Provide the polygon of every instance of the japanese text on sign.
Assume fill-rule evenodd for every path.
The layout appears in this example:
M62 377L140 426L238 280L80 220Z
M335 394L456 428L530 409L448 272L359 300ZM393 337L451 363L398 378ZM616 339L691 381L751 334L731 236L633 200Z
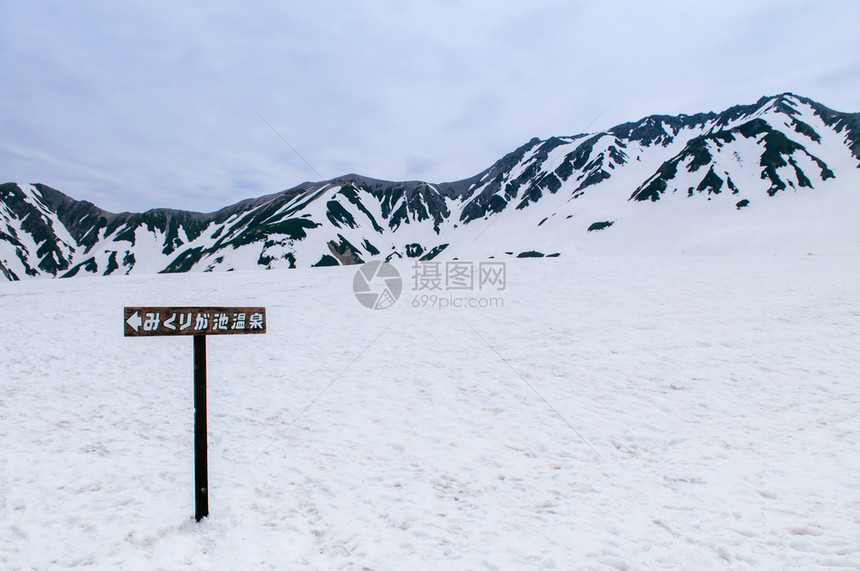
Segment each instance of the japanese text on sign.
M124 316L125 320L125 336L190 335L246 334L266 333L266 315L264 307L126 307Z

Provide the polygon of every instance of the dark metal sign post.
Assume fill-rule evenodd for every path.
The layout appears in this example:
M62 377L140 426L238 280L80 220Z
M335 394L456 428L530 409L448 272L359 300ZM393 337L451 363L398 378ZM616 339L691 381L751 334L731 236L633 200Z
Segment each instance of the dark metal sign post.
M208 497L207 409L206 402L207 393L206 388L206 335L195 335L193 339L194 385L194 447L195 469L195 518L198 522L209 514Z
M195 518L198 522L209 515L208 498L208 476L206 382L206 335L266 334L266 311L264 307L125 307L124 312L124 336L129 337L156 336L193 336L194 408L195 506Z

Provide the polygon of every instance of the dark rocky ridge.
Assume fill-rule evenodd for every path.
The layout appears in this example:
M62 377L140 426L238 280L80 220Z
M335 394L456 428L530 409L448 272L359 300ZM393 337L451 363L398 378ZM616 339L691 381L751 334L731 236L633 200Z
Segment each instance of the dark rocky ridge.
M212 213L157 209L141 213L111 213L42 184L34 184L31 192L14 183L0 184L0 276L11 280L40 276L128 273L144 258L162 260L146 271L179 272L220 267L236 251L252 246L257 265L264 267L358 263L375 258L432 258L449 249L464 226L492 224L496 218L543 208L549 197L563 194L568 202L614 187L617 173L645 164L654 166L626 194L632 202L656 203L676 194L687 197L751 193L750 183L731 177L733 144L743 141L757 148L755 156L743 157L743 172L753 172L768 195L811 188L839 176L818 146L826 129L840 137L860 169L860 113L840 113L807 98L784 93L723 111L674 116L654 115L598 133L529 141L475 176L455 182L431 183L420 181L393 182L350 174L319 183L307 182L282 192L245 200ZM540 227L557 212L547 211L540 216ZM304 251L311 235L315 244L313 252ZM749 199L739 195L739 204L750 205Z

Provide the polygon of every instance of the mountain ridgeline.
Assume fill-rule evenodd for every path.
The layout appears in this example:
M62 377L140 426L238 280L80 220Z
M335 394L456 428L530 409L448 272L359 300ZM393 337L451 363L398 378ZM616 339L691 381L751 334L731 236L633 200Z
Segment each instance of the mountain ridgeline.
M673 116L655 115L597 133L532 140L473 177L451 183L389 182L352 174L321 182L308 182L279 193L243 201L210 214L157 208L143 213L111 213L41 184L0 184L0 276L8 280L42 277L347 265L379 259L413 258L417 260L609 253L726 253L767 251L770 246L790 243L807 250L824 234L851 246L860 242L853 220L860 211L860 113L840 113L799 95L783 94L718 112Z

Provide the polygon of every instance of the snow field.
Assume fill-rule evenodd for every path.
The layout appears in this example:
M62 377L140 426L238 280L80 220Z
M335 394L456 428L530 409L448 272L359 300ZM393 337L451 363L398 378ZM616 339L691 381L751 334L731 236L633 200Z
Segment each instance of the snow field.
M0 558L3 568L112 567L128 568L493 569L811 568L860 566L860 460L858 452L860 388L860 272L854 256L545 259L508 261L504 308L443 311L413 308L409 266L403 263L404 293L395 308L367 311L351 295L355 267L31 281L0 285ZM209 337L210 518L197 525L193 520L191 339L122 338L123 305L239 305L266 305L269 332L262 336Z

